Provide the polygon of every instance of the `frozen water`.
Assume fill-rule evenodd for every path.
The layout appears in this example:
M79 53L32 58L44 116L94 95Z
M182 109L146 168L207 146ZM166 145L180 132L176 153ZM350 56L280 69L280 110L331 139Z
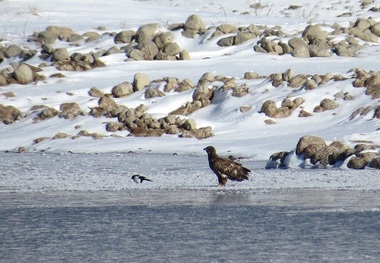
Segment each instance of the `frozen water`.
M380 194L373 192L347 191L319 191L301 190L265 192L255 192L247 190L208 191L196 190L132 190L122 191L31 193L3 193L0 209L0 262L198 262L378 262L380 258L379 246L380 242L380 227L379 220Z
M308 169L264 170L265 163L242 159L242 163L253 170L252 178L248 181L237 183L229 182L224 189L218 188L216 178L209 170L205 154L196 156L138 153L122 154L118 153L104 154L1 153L0 192L0 261L5 263L20 262L371 262L379 262L380 228L380 201L378 171L368 169L360 171L336 169L314 170ZM135 173L143 174L154 181L137 184L129 177Z

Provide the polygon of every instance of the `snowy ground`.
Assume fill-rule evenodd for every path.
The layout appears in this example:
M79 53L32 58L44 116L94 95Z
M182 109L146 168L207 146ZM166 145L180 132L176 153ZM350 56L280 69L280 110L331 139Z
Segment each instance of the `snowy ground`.
M1 153L0 192L17 192L21 193L34 192L81 191L119 191L131 193L135 190L144 190L149 196L149 191L156 190L187 190L220 191L227 193L231 191L244 191L248 194L265 192L303 190L350 190L378 192L380 188L379 171L372 169L361 170L337 169L302 169L268 170L264 169L266 163L249 160L240 160L244 165L252 170L251 178L247 181L241 182L228 182L227 187L222 189L217 186L217 178L208 167L206 154L195 156L162 154L158 155L154 154L75 154L27 153L23 154ZM137 184L130 178L134 174L141 174L154 181Z

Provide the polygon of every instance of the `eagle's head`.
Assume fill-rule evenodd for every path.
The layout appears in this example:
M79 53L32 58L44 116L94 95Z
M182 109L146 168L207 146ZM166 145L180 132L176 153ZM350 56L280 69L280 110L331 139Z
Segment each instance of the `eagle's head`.
M209 146L203 149L204 150L210 155L215 155L216 154L216 150L213 146Z

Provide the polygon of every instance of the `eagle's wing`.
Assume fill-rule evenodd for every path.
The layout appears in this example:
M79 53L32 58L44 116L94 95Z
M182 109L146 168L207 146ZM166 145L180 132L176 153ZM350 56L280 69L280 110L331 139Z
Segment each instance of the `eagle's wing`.
M250 170L244 167L239 163L235 162L231 160L219 157L214 159L213 165L214 163L214 169L220 173L226 175L230 180L241 181L248 179L250 171Z

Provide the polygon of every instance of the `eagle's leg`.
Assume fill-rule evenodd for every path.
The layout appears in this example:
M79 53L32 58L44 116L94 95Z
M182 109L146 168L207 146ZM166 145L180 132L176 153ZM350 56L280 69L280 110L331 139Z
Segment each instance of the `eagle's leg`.
M223 175L218 175L218 182L219 182L218 186L220 187L224 187L226 185L227 181L227 177L221 176Z

